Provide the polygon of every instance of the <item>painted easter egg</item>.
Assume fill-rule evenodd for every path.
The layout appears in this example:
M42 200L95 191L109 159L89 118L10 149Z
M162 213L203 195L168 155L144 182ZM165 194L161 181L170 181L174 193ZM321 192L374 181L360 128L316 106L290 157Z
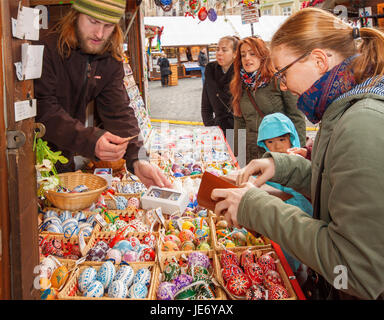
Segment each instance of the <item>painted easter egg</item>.
M212 8L210 8L207 13L208 19L213 22L216 21L217 17L217 15L216 11Z
M131 262L137 262L138 260L138 253L134 251L129 250L127 251L126 251L122 257L122 262L128 263Z
M191 251L195 249L195 246L193 242L188 240L187 240L183 242L181 246L181 250L184 251Z
M66 220L73 218L71 211L67 210L63 211L59 216L59 218L63 224Z
M122 255L120 250L116 249L110 249L107 253L105 258L106 260L110 260L115 264L119 264L121 263Z
M172 283L168 282L161 282L159 286L157 292L157 298L160 300L173 300L176 293L176 285Z
M78 287L81 292L84 292L88 286L89 285L95 281L96 279L97 272L95 268L91 267L87 267L89 268L84 269L80 275L78 281Z
M254 285L262 284L264 279L264 274L263 270L259 264L257 263L249 263L244 267L245 273L250 279Z
M202 242L197 246L197 250L202 251L207 251L211 249L210 245L206 242Z
M246 295L245 295L247 300L265 300L265 290L262 286L258 285L253 285L246 291Z
M148 291L147 287L144 284L140 283L134 283L129 289L128 293L128 297L134 299L144 299L147 297Z
M176 243L177 246L180 246L181 245L181 241L180 240L177 236L173 234L168 234L170 235L166 235L164 238L164 242L168 241L172 241Z
M185 287L189 285L193 282L193 277L187 274L179 274L173 281L173 282L176 286L176 290L178 291Z
M154 261L155 259L156 254L154 250L155 249L149 248L144 248L144 249L140 251L139 257L139 261L145 262Z
M146 286L149 286L151 278L151 273L149 269L147 268L140 268L136 273L133 279L133 284L140 283Z
M208 13L206 8L205 7L201 7L199 11L198 12L198 16L199 20L204 21L207 17Z
M96 278L99 282L103 284L104 288L104 289L108 289L114 278L116 273L115 267L111 261L105 261L100 268L97 273Z
M165 281L171 281L179 275L180 275L181 269L180 265L176 262L171 262L166 265L165 265L163 273Z
M147 233L144 238L143 237L142 243L147 245L152 248L154 248L156 244L156 236L152 233Z
M56 288L55 288L52 287L42 291L40 296L41 300L56 300L59 292Z
M238 266L240 265L239 262L239 260L236 254L231 251L227 250L224 250L220 257L220 262L222 266L226 264L230 264L228 265L234 264Z
M123 256L127 251L135 251L132 246L131 242L130 242L127 240L121 240L114 245L113 249L116 249L120 251Z
M183 290L177 293L174 298L176 300L195 300L197 295L197 291L192 288L188 288L188 289Z
M249 287L251 287L252 283L248 276L243 273L241 274L237 274L231 277L228 282L227 281L226 287L231 293L237 296L245 296L246 292Z
M134 197L133 197L128 200L128 204L129 206L133 206L138 209L139 209L140 205L140 200L138 198Z
M283 286L279 285L272 285L268 290L268 299L271 300L278 300L285 299L289 298L289 295L287 291Z
M131 266L127 265L122 265L117 271L114 280L119 280L123 281L126 285L128 288L132 284L134 276L134 271Z
M283 286L283 282L281 277L277 271L273 270L267 270L267 271L264 275L264 286L267 288L269 288L275 284Z
M89 285L87 287L83 293L83 296L88 297L102 297L104 294L104 287L102 283L96 280Z
M256 258L255 256L255 261L261 266L265 274L268 270L276 270L276 266L273 257L269 254L265 254L261 256Z
M211 265L209 257L205 254L201 252L193 252L189 254L188 259L188 264L189 266L198 265L202 266L208 269Z
M141 243L139 239L138 238L134 236L131 236L127 238L127 240L131 245L132 249L130 250L137 251L138 251Z
M81 222L85 222L87 219L86 215L81 211L80 211L76 213L74 217L79 223Z
M193 232L190 230L181 230L179 234L179 238L182 243L185 241L194 241L195 237Z
M179 249L176 243L172 241L167 241L165 242L164 242L163 246L163 250L166 251L178 251Z
M63 266L58 267L53 273L51 277L51 281L52 287L57 288L55 289L60 289L64 283L65 283L68 278L69 274L68 270L66 266L62 265Z
M114 280L111 284L108 290L108 296L112 298L118 298L122 299L127 297L128 292L128 288L125 282L121 280Z
M190 221L186 220L188 221L184 221L182 224L182 230L191 230L189 231L194 232L195 228L194 224Z
M241 253L240 258L240 266L244 268L247 265L251 263L254 263L254 256L253 252L249 249L248 249Z
M228 265L228 264L223 266L221 271L222 273L223 278L227 283L232 276L243 273L243 271L239 266L235 265Z

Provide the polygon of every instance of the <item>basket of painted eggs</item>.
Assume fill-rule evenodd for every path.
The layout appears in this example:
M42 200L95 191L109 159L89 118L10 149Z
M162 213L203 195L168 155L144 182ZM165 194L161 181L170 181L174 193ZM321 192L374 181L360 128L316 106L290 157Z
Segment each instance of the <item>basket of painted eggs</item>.
M77 260L81 258L86 249L86 245L84 243L84 248L80 247L79 237L73 237L67 238L62 235L44 234L45 235L39 234L39 253L41 257L46 257L50 255L60 259L66 259Z
M76 172L71 172L67 173L63 173L58 175L60 182L60 186L56 191L50 190L46 191L45 194L46 198L56 207L65 210L81 210L89 207L98 200L103 191L107 189L108 185L107 181L103 178L93 174Z
M264 249L271 248L271 244L269 239L261 235L260 236L256 236L244 228L241 229L229 226L227 221L222 217L212 217L212 224L213 228L212 236L215 249L218 250L225 248L236 248L243 249L249 246L256 246L260 249Z
M35 288L40 290L40 296L41 300L54 300L58 298L58 294L65 284L70 277L74 267L75 267L75 261L71 260L66 260L62 262L50 255L49 256L42 258L41 262L38 266L39 276L39 283L37 288L35 285Z
M86 260L90 262L100 262L110 260L116 264L125 263L139 262L143 263L155 261L156 255L156 249L158 237L156 233L152 232L144 233L129 233L125 235L111 232L99 232L92 237L89 242L86 249L87 255Z
M116 265L110 260L98 265L84 265L78 268L72 277L58 295L59 299L72 300L122 299L149 299L152 294L154 284L154 280L158 271L154 263L150 265L145 265L138 263Z
M213 249L213 244L211 235L210 218L204 217L186 218L185 217L178 219L172 219L166 221L167 230L161 233L161 251L191 251L193 250L206 251Z
M261 300L296 300L297 297L287 276L275 252L271 249L256 249L246 248L248 249L234 251L227 249L220 250L216 255L220 270L218 279L225 287L234 299Z
M82 235L86 238L90 237L96 225L95 212L87 211L78 211L62 210L54 208L46 208L42 215L42 222L39 227L41 234L60 234L66 237L78 236L81 230Z
M160 275L158 284L156 286L154 298L160 300L211 300L216 299L220 300L225 299L225 295L221 288L217 287L211 279L217 276L217 267L213 251L203 252L195 251L187 253L162 253L159 259L160 266Z
M112 184L112 188L115 192L115 195L118 196L122 195L123 196L127 195L128 196L136 196L136 197L147 190L147 189L144 184L138 181L113 181Z

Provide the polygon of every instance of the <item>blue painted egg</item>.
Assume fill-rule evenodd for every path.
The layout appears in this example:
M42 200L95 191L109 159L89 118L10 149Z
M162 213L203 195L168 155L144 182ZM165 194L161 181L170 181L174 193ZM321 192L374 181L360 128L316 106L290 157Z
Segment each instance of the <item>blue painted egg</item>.
M128 292L128 288L124 281L122 280L114 280L111 284L108 290L108 296L112 298L118 298L122 299L127 297Z
M140 268L136 273L133 280L133 284L140 283L146 286L149 286L151 278L151 273L149 269L147 268Z
M102 265L97 273L96 279L102 283L104 287L104 289L108 289L108 288L112 282L115 276L116 272L115 268L112 262L110 261L106 261L106 262L102 264Z
M134 275L135 274L134 271L131 266L127 265L122 265L116 273L114 280L121 280L125 283L127 287L130 287L133 281Z
M144 299L147 297L148 291L147 287L141 283L135 283L129 288L128 297L134 299Z
M104 294L104 287L102 283L96 280L97 281L92 282L86 289L83 294L83 296L88 297L102 297Z
M92 267L87 267L89 268L84 269L80 276L78 280L78 285L79 289L81 292L85 292L86 288L97 279L96 278L97 273L96 269Z

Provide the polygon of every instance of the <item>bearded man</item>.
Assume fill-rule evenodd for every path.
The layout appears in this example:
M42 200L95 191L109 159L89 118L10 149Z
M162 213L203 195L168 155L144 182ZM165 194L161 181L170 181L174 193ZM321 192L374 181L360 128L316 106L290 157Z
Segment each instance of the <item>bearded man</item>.
M59 164L57 168L59 172L75 171L74 155L78 154L92 160L115 161L124 158L128 169L137 176L146 186L155 185L162 187L171 187L170 183L158 168L149 163L143 146L142 139L136 138L129 140L128 137L139 135L140 131L134 111L129 105L129 99L123 81L124 76L123 59L123 35L119 22L125 12L126 0L76 0L69 11L47 35L41 42L44 46L43 71L40 79L35 80L35 96L37 100L37 112L36 121L43 123L47 129L44 139L48 141L52 149L61 151L70 160L67 165ZM90 101L94 101L96 114L101 123L100 127L86 127L86 108Z

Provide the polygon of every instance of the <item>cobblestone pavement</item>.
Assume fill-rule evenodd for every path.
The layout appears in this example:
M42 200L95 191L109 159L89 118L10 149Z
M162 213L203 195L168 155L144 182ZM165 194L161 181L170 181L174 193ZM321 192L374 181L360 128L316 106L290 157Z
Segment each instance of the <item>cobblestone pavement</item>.
M180 121L202 122L201 113L201 106L202 84L201 78L186 78L182 79L178 79L178 85L174 86L162 87L160 81L149 81L149 106L151 119L171 120ZM314 138L317 132L311 128L317 127L308 121L307 122L307 136ZM154 128L161 125L157 122L152 122Z

